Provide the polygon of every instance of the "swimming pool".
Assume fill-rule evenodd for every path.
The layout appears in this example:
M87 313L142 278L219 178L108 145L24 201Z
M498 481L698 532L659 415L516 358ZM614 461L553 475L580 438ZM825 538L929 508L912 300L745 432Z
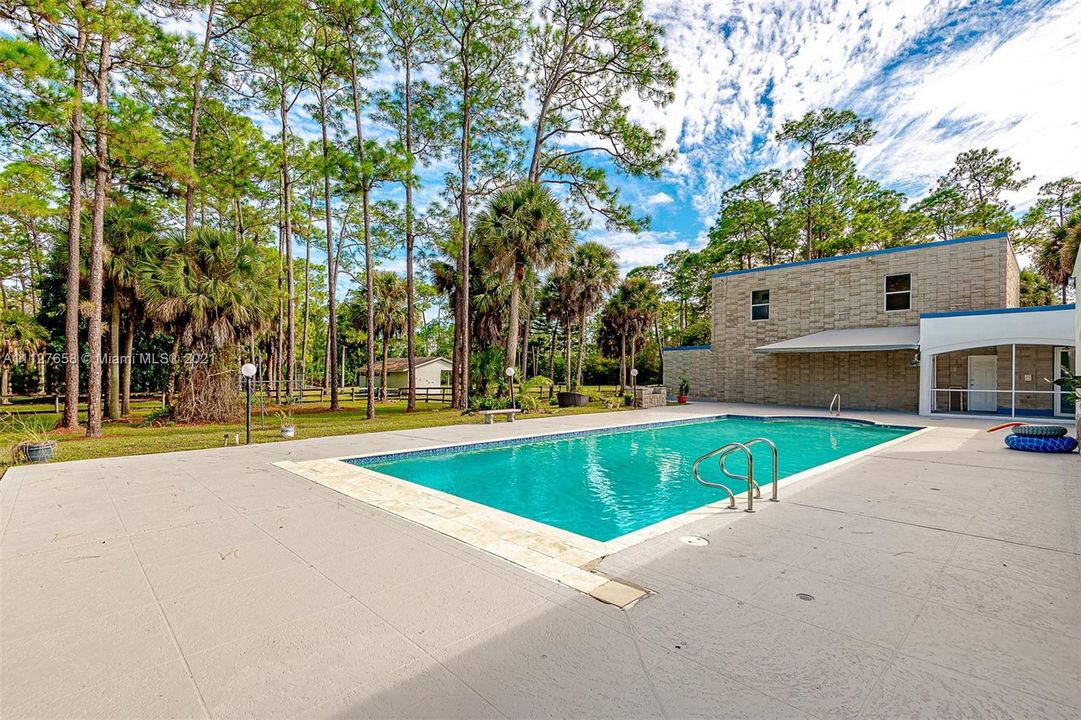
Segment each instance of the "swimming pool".
M694 480L690 468L697 457L727 443L765 436L778 446L779 475L782 479L908 434L919 428L830 419L722 417L703 420L624 427L581 433L353 459L346 462L604 542L721 499L724 491L702 486ZM754 448L756 479L764 488L769 480L771 459L769 449L760 445ZM747 489L744 482L723 478L714 462L706 462L700 470L705 480L724 481L736 495ZM746 474L746 462L739 452L726 462L731 471Z

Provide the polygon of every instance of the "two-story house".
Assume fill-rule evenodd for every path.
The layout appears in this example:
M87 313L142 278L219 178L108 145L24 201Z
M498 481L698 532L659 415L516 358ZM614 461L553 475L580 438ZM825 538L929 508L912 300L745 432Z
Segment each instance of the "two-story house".
M712 276L712 345L664 349L664 382L672 392L686 376L694 397L732 402L828 407L838 395L843 408L1023 415L1073 415L1074 409L1052 383L1063 367L1074 368L1074 306L1019 308L1019 267L1008 235L1002 233L733 271Z

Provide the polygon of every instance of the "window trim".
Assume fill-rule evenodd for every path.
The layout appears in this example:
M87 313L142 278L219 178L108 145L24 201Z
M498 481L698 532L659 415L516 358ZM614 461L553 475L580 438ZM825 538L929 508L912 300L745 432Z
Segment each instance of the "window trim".
M913 307L912 272L899 272L885 275L883 279L883 311L888 313L912 311ZM909 280L909 286L907 290L899 291L888 291L888 281L890 277L908 276ZM890 296L903 295L907 295L909 299L908 306L904 308L889 309L888 305L888 300Z
M771 319L771 292L769 288L758 288L750 291L750 303L749 318L751 322L764 322ZM760 292L764 292L768 295L765 303L754 303L754 294ZM766 316L763 318L755 318L754 315L755 308L766 307Z

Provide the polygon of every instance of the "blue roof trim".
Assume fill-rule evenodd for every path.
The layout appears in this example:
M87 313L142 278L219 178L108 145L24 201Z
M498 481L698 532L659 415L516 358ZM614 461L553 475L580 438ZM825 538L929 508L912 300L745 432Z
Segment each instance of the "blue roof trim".
M938 247L977 241L1003 238L1008 237L1008 233L1003 232L993 234L956 238L949 240L895 247L878 250L785 263L713 274L711 278L717 278L815 264L895 253L921 249L934 246Z
M1076 309L1075 303L1066 305L1035 306L1027 307L1005 308L965 311L945 312L921 313L920 318L935 318L969 316L1006 314L1040 312L1044 312Z
M712 350L712 345L687 345L685 346L674 346L662 347L662 351L671 351L694 350Z

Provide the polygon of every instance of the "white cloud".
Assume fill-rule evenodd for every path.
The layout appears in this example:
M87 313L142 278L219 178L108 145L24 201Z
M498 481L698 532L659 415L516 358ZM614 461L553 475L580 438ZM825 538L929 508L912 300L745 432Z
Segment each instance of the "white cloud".
M680 75L673 104L661 110L628 97L635 118L666 131L668 145L679 154L669 171L703 217L711 216L720 193L738 178L767 166L791 164L795 155L772 141L782 122L823 106L849 107L874 119L880 132L875 144L859 153L866 172L911 193L947 170L957 152L986 145L997 147L1021 161L1024 173L1038 175L1027 196L1042 182L1081 170L1081 97L1075 92L1075 68L1081 67L1081 0L997 4L966 0L898 0L869 3L862 0L776 0L759 3L646 0L647 13L667 29L665 44Z
M670 204L674 202L674 199L668 193L661 191L649 196L645 201L645 205L652 207Z
M690 248L690 243L679 238L676 232L645 231L637 234L626 231L600 231L590 235L588 239L596 241L617 251L620 271L624 274L638 267L646 265L655 265L663 261L665 256L677 250Z
M889 108L879 122L880 136L864 156L870 156L869 169L884 181L904 187L923 188L944 172L958 152L983 146L998 148L1021 163L1023 175L1036 175L1036 180L1012 198L1021 205L1028 204L1041 183L1066 175L1081 173L1081 96L1076 91L1077 77L1070 69L1081 68L1081 40L1076 29L1081 22L1081 2L1076 0L1048 8L1042 16L1016 35L1003 40L992 34L949 58L905 66L891 74L878 106Z

